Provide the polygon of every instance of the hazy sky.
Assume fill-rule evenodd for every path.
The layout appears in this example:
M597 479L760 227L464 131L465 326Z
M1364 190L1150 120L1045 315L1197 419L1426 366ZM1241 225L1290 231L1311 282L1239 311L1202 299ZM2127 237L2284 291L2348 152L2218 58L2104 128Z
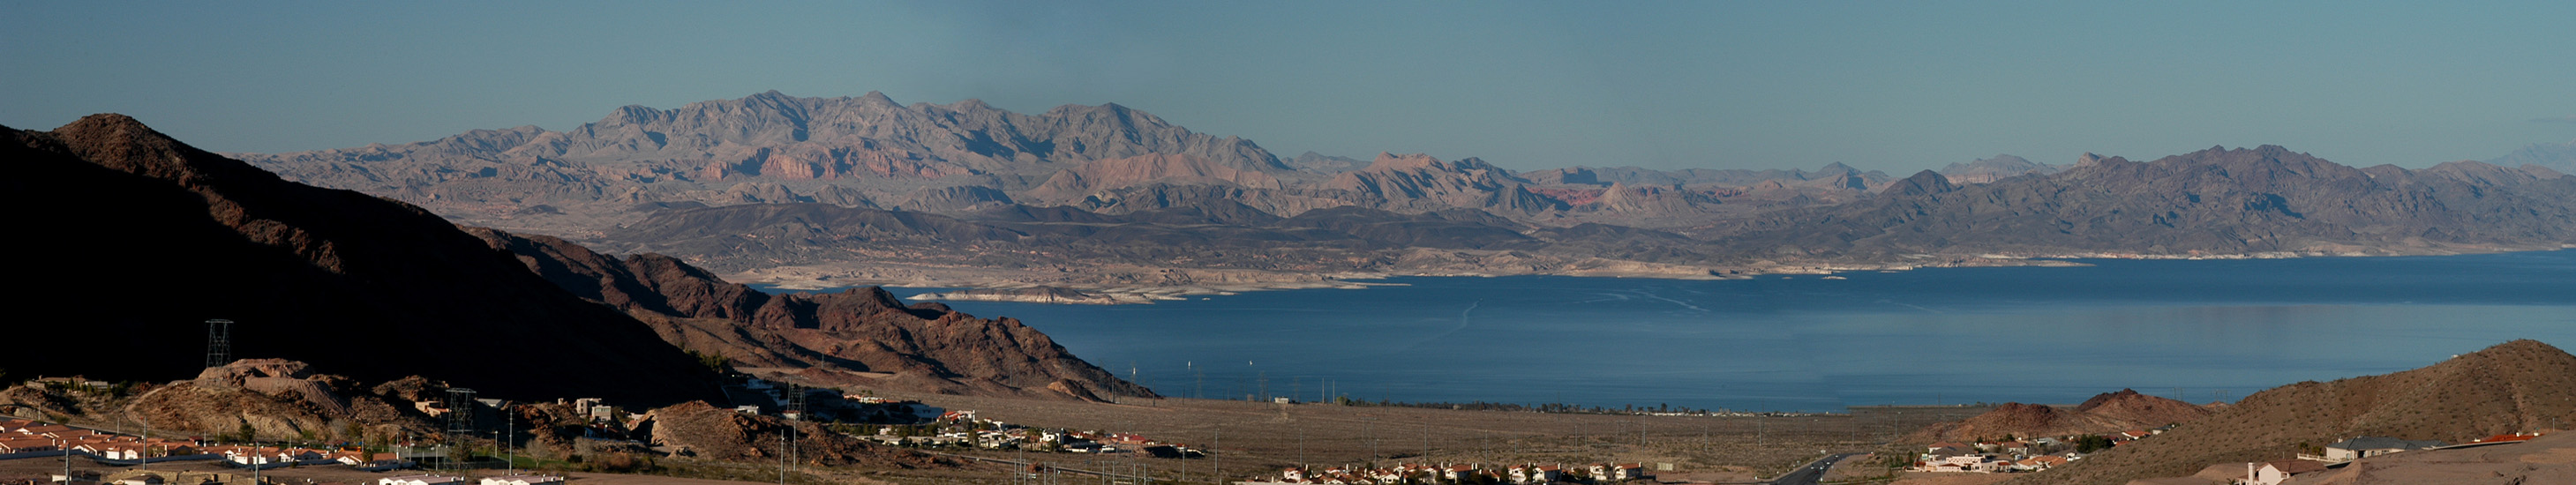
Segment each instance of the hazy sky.
M775 90L798 96L856 96L876 89L903 103L980 99L1002 108L1031 113L1062 104L1122 103L1205 133L1246 137L1286 157L1308 150L1362 157L1385 151L1480 157L1516 170L1570 165L1753 168L1812 167L1834 161L1900 172L2005 153L2062 164L2087 151L2145 159L2209 147L2278 144L2354 166L2494 158L2528 143L2576 140L2576 1L2518 3L2370 2L1687 2L1439 3L1209 2L613 3L539 2L0 2L0 125L46 130L93 112L124 112L211 151L289 151L429 140L471 129L533 124L558 131L596 120L623 104L666 107Z

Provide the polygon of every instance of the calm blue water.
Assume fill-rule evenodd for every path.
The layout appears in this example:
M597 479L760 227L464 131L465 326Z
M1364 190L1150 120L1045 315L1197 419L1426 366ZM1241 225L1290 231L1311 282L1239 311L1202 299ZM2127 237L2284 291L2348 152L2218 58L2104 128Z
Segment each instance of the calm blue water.
M1322 380L1341 393L1370 400L1669 405L1711 409L1837 411L1847 405L2018 402L2069 403L2122 387L2201 403L2304 380L2327 380L2415 368L2511 339L2530 338L2565 348L2576 344L2576 250L2467 256L2208 261L2087 260L2084 268L1969 268L1844 274L1846 281L1804 276L1718 281L1546 277L1396 278L1388 288L1256 292L1153 305L1083 306L984 302L946 302L977 316L1014 316L1047 333L1080 357L1125 376L1133 365L1138 381L1168 395L1218 397L1262 392L1316 398Z

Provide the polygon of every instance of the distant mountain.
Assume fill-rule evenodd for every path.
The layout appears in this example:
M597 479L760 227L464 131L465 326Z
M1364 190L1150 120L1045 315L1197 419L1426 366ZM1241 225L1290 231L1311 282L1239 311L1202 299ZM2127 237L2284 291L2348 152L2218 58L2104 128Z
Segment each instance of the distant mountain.
M389 381L415 374L474 388L491 397L521 399L599 397L645 405L716 398L717 375L628 316L569 295L437 216L405 204L347 191L309 187L181 143L123 115L91 115L47 133L0 128L0 155L15 171L0 187L0 204L24 209L14 222L13 267L44 281L16 286L6 300L18 320L13 338L42 344L19 349L9 363L11 373L73 375L110 380L165 380L204 368L208 318L233 319L232 355L238 358L281 358L303 361L367 381Z
M1463 273L1574 272L1556 257L1608 259L1646 274L1693 274L1846 264L1995 264L1988 254L2070 255L2408 254L2554 248L2570 242L2568 178L2549 168L2463 163L2412 171L2392 167L2352 168L2310 158L2208 151L2145 164L2087 154L2062 167L2003 154L1903 179L1834 162L1812 170L1655 170L1632 167L1575 167L1515 173L1477 159L1385 154L1367 162L1309 152L1284 162L1248 140L1200 134L1120 105L1065 106L1029 116L976 103L898 105L878 93L854 98L798 98L772 92L663 109L630 106L574 130L479 130L432 142L242 157L293 179L410 201L458 222L605 245L614 252L662 249L744 281L859 281L1092 288L1117 282L1305 281L1360 268ZM1291 235L1284 254L1244 254L1240 245L1205 244L1199 234L1275 234L1271 222L1346 206L1411 216L1476 211L1506 219L1524 234L1599 223L1687 236L1685 241L1622 242L1620 256L1585 255L1544 236L1541 261L1489 254L1441 253L1458 247L1337 246ZM1129 219L1116 229L1069 239L1063 229L987 224L988 214L1052 207ZM1348 259L1345 251L1414 252L1391 265L1380 259L1288 261L1289 255ZM1009 237L952 239L941 231L969 226ZM868 244L904 244L938 264L871 248ZM807 207L728 207L806 204L887 211L829 211ZM925 214L975 222L947 229L912 224L943 224ZM826 217L855 227L827 226L798 216ZM756 232L787 239L724 239ZM742 231L726 236L701 231L720 226ZM1166 269L1189 277L1148 276Z
M1514 176L1510 172L1475 158L1469 158L1445 162L1424 154L1400 155L1382 153L1366 168L1339 174L1320 188L1318 195L1350 202L1359 206L1407 212L1426 212L1457 208L1472 208L1524 214L1562 208L1563 203L1529 192L1525 187L1529 182Z
M2413 171L2386 165L2359 170L2274 146L2251 149L2215 148L2141 163L2114 157L2089 162L2055 175L2006 179L1989 184L1957 186L1930 170L1896 183L1875 197L1846 205L1776 211L1695 231L1741 254L1867 260L1968 251L2031 254L2126 253L2161 255L2284 253L2323 254L2411 254L2427 252L2557 248L2576 241L2576 177L2539 178L2517 170L2508 185L2461 175L2479 172L2504 177L2507 172L2461 166Z
M1365 168L1370 162L1366 160L1337 156L1330 156L1308 151L1286 162L1289 166L1298 170L1323 174L1335 174Z
M2532 144L2504 156L2485 161L2486 163L2505 167L2521 167L2525 165L2535 165L2563 173L2576 173L2576 140L2563 143L2540 143Z
M1537 184L1548 185L1587 185L1606 186L1614 184L1638 185L1746 187L1770 183L1805 186L1830 187L1859 190L1884 184L1894 178L1877 171L1861 171L1837 162L1821 167L1817 171L1768 169L1764 170L1690 168L1666 171L1633 167L1575 167L1524 172L1518 176ZM1857 185L1844 178L1857 175L1860 180Z
M1562 229L1535 228L1483 211L1458 209L1409 214L1356 206L1318 209L1283 218L1241 205L1208 204L1107 214L1070 207L1007 206L959 216L810 204L765 204L669 210L607 234L595 245L620 251L669 254L715 270L760 272L780 261L795 261L804 273L844 267L850 277L880 281L942 281L1006 270L1034 283L1076 287L1241 284L1317 280L1321 274L1392 272L1447 274L1493 272L1516 274L1542 272L1711 277L1691 239L1670 233L1593 225Z
M855 98L801 98L772 91L738 99L699 102L668 110L636 106L621 107L601 120L560 132L529 127L473 131L430 142L276 154L233 154L296 181L368 192L412 201L477 224L598 230L642 215L627 209L639 203L697 202L711 204L816 202L855 206L934 184L931 179L982 177L985 185L1016 189L1081 162L1158 154L1183 155L1242 170L1288 172L1294 171L1250 141L1195 133L1149 114L1114 104L1058 107L1034 116L1008 112L972 99L948 105L899 105L878 92ZM775 184L774 190L748 198L733 187L748 182ZM554 207L556 214L519 214L534 204Z
M2005 178L2024 175L2043 175L2054 174L2068 167L2036 163L2017 156L2006 154L2000 154L1991 158L1981 159L1965 163L1952 163L1936 171L1952 182L1974 184L1991 182Z
M2212 415L2186 423L2168 432L2119 446L2060 467L2003 482L2012 485L2074 484L2117 485L2139 478L2188 476L2212 464L2271 461L2293 457L2304 446L2320 446L2363 435L2460 443L2481 437L2537 430L2563 429L2565 423L2576 422L2576 356L2538 341L2518 339L2416 370L2323 382L2303 382L2256 393Z
M1140 156L1092 161L1056 172L1043 183L1026 192L1029 199L1044 201L1075 201L1099 191L1156 183L1183 185L1226 185L1257 189L1280 189L1282 184L1279 178L1262 172L1259 167L1227 166L1210 159L1189 155L1149 154Z

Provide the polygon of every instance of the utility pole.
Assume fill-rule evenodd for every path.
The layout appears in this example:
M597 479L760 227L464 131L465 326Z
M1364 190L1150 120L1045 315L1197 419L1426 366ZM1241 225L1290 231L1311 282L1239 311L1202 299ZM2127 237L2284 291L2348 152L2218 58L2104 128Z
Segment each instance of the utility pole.
M788 461L782 468L782 485L784 485L787 468L792 467L797 455L797 447L793 437L797 430L796 423L804 418L805 410L805 390L797 384L789 383L784 385L789 398L787 404L792 416L786 416L787 429L785 435L788 439L786 445L787 452L785 457ZM781 413L785 415L790 413Z
M510 476L516 476L515 469L515 418L514 413L511 412L512 403L505 401L501 409L505 425L505 429L501 443L505 451L505 469Z

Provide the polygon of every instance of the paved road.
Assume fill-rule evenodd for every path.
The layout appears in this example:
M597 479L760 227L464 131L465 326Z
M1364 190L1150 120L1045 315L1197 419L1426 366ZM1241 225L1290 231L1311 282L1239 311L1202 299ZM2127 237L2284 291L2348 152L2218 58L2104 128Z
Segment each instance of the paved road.
M1771 482L1774 485L1816 485L1828 469L1838 462L1851 457L1862 455L1857 453L1847 453L1834 455L1823 458L1792 472L1785 474Z

